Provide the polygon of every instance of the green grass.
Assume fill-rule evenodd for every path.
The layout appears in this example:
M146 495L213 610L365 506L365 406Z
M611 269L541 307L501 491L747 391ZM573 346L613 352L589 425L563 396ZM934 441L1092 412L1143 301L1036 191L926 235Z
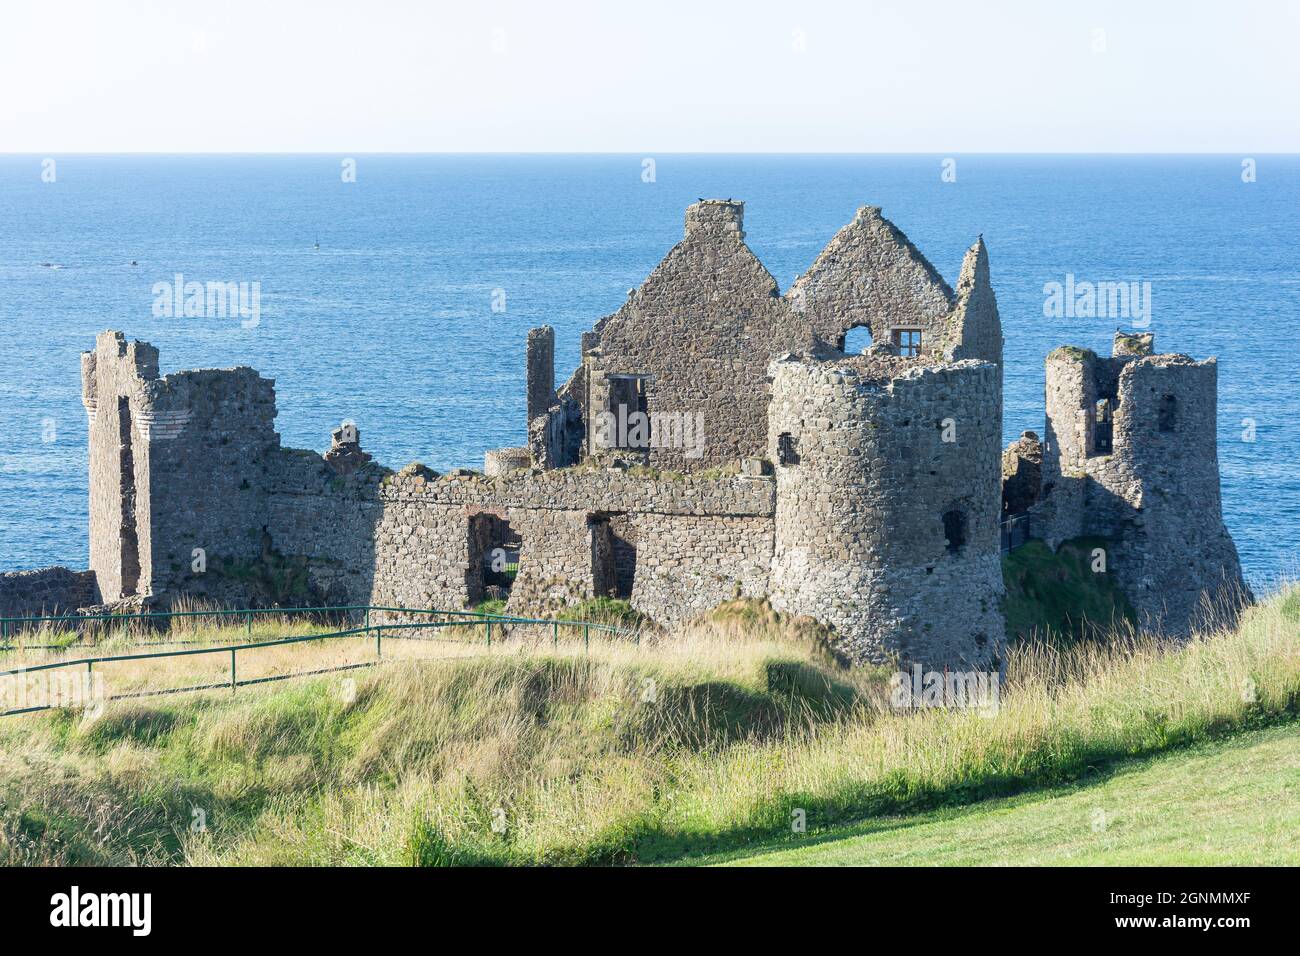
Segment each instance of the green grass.
M1068 644L1087 639L1101 639L1114 630L1133 623L1137 616L1110 574L1093 572L1093 551L1100 548L1108 554L1113 544L1102 538L1080 538L1064 542L1055 553L1041 541L1033 540L1002 557L1003 577L1007 593L1003 605L1009 639Z
M889 817L827 833L795 834L761 852L748 851L686 862L768 866L957 865L1294 865L1300 862L1300 725L1290 724L1119 766L1113 772L1090 774L1076 786L907 817Z
M648 625L649 621L639 612L634 609L628 600L605 597L597 597L576 604L565 609L558 617L567 620L587 621L631 628Z

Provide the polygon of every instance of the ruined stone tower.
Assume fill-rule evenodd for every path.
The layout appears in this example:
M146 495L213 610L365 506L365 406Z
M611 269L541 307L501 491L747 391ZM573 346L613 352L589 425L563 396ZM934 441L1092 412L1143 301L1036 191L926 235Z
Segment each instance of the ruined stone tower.
M1205 622L1206 602L1233 605L1250 595L1242 579L1237 551L1222 521L1216 433L1217 361L1196 361L1182 354L1154 354L1153 335L1116 333L1111 358L1073 347L1062 347L1048 355L1046 371L1046 420L1040 501L1032 510L1036 534L1052 545L1083 535L1107 540L1105 561L1138 613L1141 625L1181 635Z
M791 357L774 363L769 445L777 483L771 599L777 609L807 615L833 626L847 655L856 660L917 662L935 668L997 669L1005 638L999 603L1003 593L999 546L999 425L986 411L999 402L1001 384L996 365L972 360L936 365L879 353L825 362Z
M82 354L82 394L89 421L90 508L90 563L105 601L161 593L189 572L198 547L203 556L247 557L257 553L267 508L263 464L268 453L280 444L272 424L276 411L273 384L250 368L184 371L159 378L158 350L145 342L127 342L120 331L99 334L94 351Z

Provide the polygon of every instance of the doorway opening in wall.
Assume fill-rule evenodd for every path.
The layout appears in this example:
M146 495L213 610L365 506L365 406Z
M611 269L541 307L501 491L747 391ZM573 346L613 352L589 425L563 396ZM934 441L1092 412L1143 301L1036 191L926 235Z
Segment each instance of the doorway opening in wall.
M647 451L651 445L651 431L648 410L648 385L652 377L640 374L612 374L608 376L609 392L609 410L613 418L609 446L618 450Z
M634 590L637 562L637 531L626 513L597 513L589 516L588 521L592 534L592 562L593 592L596 596L630 600Z
M918 328L895 328L890 330L890 341L898 349L900 356L915 357L921 355L922 343L922 330Z
M863 325L850 328L839 341L839 348L845 355L857 355L866 351L871 345L873 341L869 327Z
M118 426L121 503L119 543L119 557L121 572L121 597L134 596L138 591L141 566L136 513L136 503L137 499L135 477L132 420L128 397L122 395L118 402Z
M946 550L951 554L958 554L967 542L968 521L966 513L959 509L952 509L942 514L942 519Z
M520 567L522 540L504 515L487 512L471 516L468 529L469 561L466 577L469 605L474 606L486 601L504 601L508 598Z

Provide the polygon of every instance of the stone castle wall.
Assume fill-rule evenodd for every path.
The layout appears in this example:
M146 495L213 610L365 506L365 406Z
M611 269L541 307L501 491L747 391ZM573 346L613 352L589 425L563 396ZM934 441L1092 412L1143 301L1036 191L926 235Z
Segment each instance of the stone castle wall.
M499 553L518 565L506 606L514 614L548 614L595 596L622 597L651 619L672 626L735 596L770 597L775 608L821 620L851 660L983 669L1000 667L1004 642L1000 556L1002 333L982 238L967 252L955 294L880 210L865 206L786 295L744 243L743 203L709 199L687 208L685 236L619 310L582 337L582 363L564 387L554 388L554 330L533 329L527 341L528 446L488 452L483 475L458 469L442 476L416 465L393 474L363 452L355 426L339 426L326 453L280 447L273 383L249 368L159 374L157 349L108 331L82 359L83 399L90 422L90 572L104 602L134 597L166 602L184 594L238 606L365 605L458 609L502 593L509 582L489 559ZM1243 589L1236 552L1221 520L1214 426L1216 366L1181 356L1154 355L1150 336L1122 335L1109 359L1067 347L1048 357L1045 440L1022 442L1007 455L1011 505L1049 545L1091 534L1108 540L1110 570L1148 623L1182 634L1193 624L1202 595L1221 587ZM615 409L703 419L702 442L680 447L596 448L592 412ZM14 607L79 600L86 581L56 569L0 585ZM853 326L868 326L879 341L862 356L844 356L841 337ZM921 353L909 358L884 341L900 328L922 331Z
M272 425L276 413L273 383L249 368L186 371L159 377L157 349L143 342L127 343L121 333L109 332L99 335L95 351L83 355L83 399L89 419L91 565L105 601L114 601L137 594L162 593L186 580L196 562L249 562L260 553L267 506L266 476L280 443Z
M464 471L439 475L416 466L394 474L374 464L340 477L315 452L281 449L271 456L263 483L264 503L257 512L259 553L238 567L211 563L206 573L185 575L175 583L183 591L241 603L313 603L460 608L484 599L482 567L489 555L475 535L476 520L487 514L507 523L521 540L520 573L510 591L508 611L525 614L551 613L571 603L610 593L619 573L613 553L600 554L605 523L618 524L620 537L636 543L620 552L631 605L658 623L673 624L737 595L765 595L773 535L774 485L770 479L652 478L613 469L571 469L543 472L515 470L493 478ZM265 580L276 576L296 582L296 590L277 594L258 589Z
M79 609L100 603L95 575L92 571L75 572L64 567L51 567L32 571L11 572L0 574L0 617L50 616L75 613Z

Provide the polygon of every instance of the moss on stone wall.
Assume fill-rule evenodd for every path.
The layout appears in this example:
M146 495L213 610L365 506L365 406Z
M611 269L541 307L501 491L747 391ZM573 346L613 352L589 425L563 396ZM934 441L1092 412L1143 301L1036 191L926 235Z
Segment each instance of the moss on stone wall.
M1083 361L1086 359L1096 359L1096 353L1091 350L1069 345L1064 345L1055 349L1048 354L1048 359L1057 358L1067 358L1076 361Z
M1103 538L1083 537L1064 542L1055 553L1041 541L1034 540L1002 557L1003 577L1007 592L1003 604L1009 641L1035 640L1066 644L1102 638L1116 627L1136 620L1133 609L1111 574L1093 572L1092 553L1095 548L1113 549L1113 543Z

